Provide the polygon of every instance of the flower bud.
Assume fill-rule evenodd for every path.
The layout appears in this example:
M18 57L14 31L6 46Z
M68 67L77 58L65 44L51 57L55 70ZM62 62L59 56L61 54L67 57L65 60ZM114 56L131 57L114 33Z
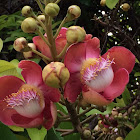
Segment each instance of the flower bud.
M26 18L22 23L21 26L22 30L26 33L33 33L38 30L38 26L35 19L31 17Z
M21 52L24 48L28 46L27 43L28 43L26 39L23 37L19 37L21 38L18 38L15 40L13 45L15 50L19 52Z
M23 16L28 17L30 17L32 15L32 11L33 12L31 7L29 6L25 6L23 7L21 12Z
M45 13L50 16L53 17L58 15L60 9L59 6L55 3L50 3L46 5L45 9Z
M45 23L45 15L39 15L37 18L44 23Z
M121 137L117 137L116 140L123 140L123 138Z
M29 52L23 52L23 55L25 59L29 59L29 58L33 57L33 52L31 51L27 51ZM28 47L30 47L32 49L36 50L36 45L35 47L34 43L28 43Z
M130 5L128 3L124 3L123 5L122 3L122 10L127 12L130 8Z
M101 6L105 6L106 4L106 0L101 0L100 3Z
M77 18L81 15L81 11L80 7L76 5L73 5L69 7L67 13L67 20L69 21L73 20Z
M59 62L52 62L46 66L45 67L42 72L42 76L45 83L49 86L56 88L60 88L60 87L65 85L65 84L68 80L70 76L68 69L67 69L63 63Z
M71 43L76 43L81 42L85 39L86 33L84 29L79 26L72 26L70 27L69 27L66 33L66 36L67 42L73 44Z
M113 108L112 113L111 111L112 115L113 116L118 115L118 113L117 109Z
M84 130L83 135L85 139L86 137L86 139L91 137L91 131L89 130Z

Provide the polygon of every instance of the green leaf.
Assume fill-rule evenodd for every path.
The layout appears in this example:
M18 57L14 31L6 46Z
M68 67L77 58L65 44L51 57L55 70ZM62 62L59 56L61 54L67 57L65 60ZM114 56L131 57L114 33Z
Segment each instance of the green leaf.
M30 140L44 140L45 137L47 133L47 131L43 126L40 130L36 128L28 128L26 129L28 133L30 138L32 139Z
M125 104L127 105L127 104L131 103L131 98L130 93L127 87L126 87L124 92L122 94L123 99Z
M125 107L126 106L122 97L121 99L117 98L116 98L116 102L118 103L115 103L117 107Z
M4 60L0 60L0 76L8 75L12 75L22 79L22 76L18 73L17 68L17 66L14 66L16 65L10 62L8 62Z
M86 113L89 117L89 115L98 114L102 114L103 115L110 114L113 108L116 106L115 103L111 102L113 103L111 103L107 106L106 111L102 112L96 109L92 109L90 112Z
M1 38L0 39L0 53L3 47L3 42Z
M8 126L10 129L16 132L24 132L24 128L16 126Z
M64 140L63 137L60 136L60 133L55 131L54 128L51 128L48 132L46 137L45 140Z
M111 9L113 9L115 7L119 0L106 0L106 6Z
M140 123L136 128L131 131L130 132L126 137L125 140L140 140Z
M1 123L0 124L0 139L5 140L18 140L14 134L10 129L11 128L9 128L5 125Z
M136 77L140 76L140 72L135 72L134 76Z

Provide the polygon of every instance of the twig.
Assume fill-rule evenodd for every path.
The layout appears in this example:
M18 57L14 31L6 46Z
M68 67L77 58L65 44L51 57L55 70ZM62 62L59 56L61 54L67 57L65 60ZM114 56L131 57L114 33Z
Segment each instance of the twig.
M91 121L96 115L94 115L96 114L92 115L80 123L82 124L82 125L86 123Z

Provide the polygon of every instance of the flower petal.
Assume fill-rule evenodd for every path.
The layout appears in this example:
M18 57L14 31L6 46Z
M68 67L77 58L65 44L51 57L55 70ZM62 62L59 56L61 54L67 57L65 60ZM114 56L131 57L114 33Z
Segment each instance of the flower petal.
M40 36L36 36L34 37L33 38L33 42L36 46L39 51L44 55L50 58L51 58L51 54L50 50L48 46L42 39ZM46 36L46 38L47 38L47 37Z
M2 100L7 96L12 93L16 93L18 90L24 83L22 80L14 76L2 76L4 77L0 77L0 93L1 91L0 96L0 100Z
M80 81L80 74L78 73L75 73L71 74L69 79L65 86L64 93L64 98L68 100L68 101L72 103L75 102L78 96L82 90L82 85Z
M64 61L65 65L68 69L70 73L72 73L80 71L81 66L82 62L86 59L86 50L85 50L86 48L85 43L79 43L71 45L66 54L65 57Z
M56 120L57 116L57 110L55 104L51 102L47 101L46 100L46 105L43 113L44 115L45 121L43 125L44 125L44 126L47 130L51 128L54 124Z
M66 33L67 29L68 28L62 27L57 38L62 37L66 37Z
M43 83L42 74L42 70L40 66L34 62L32 61L26 60L24 60L20 62L18 66L18 67L22 69L22 72L21 73L25 80L27 84L32 84L30 85L38 86L42 84Z
M13 120L14 125L26 128L37 127L41 125L42 125L43 121L43 115L42 114L35 118L29 118L22 116L19 114L14 114L11 116L12 122Z
M86 42L86 59L91 58L98 58L100 54L100 40L97 38L95 37L91 39Z
M105 53L102 57L106 59L108 54L110 58L111 61L114 57L114 60L115 64L112 64L113 70L116 71L120 68L124 68L130 73L132 70L135 64L135 57L133 53L129 50L124 47L118 46L114 46L116 47L113 47L106 52L108 53Z
M88 91L84 91L82 92L83 98L87 103L96 105L101 106L107 105L113 101L109 100L106 100L102 95L95 91L89 88L89 90Z
M8 125L14 125L14 123L11 118L11 117L13 114L17 114L17 113L14 109L10 108L7 107L7 103L2 101L1 99L0 104L0 121L5 124Z
M121 69L120 69L115 73L113 81L110 86L107 87L104 91L103 96L107 99L112 100L117 97L121 95L123 92L127 83L129 82L129 74L127 70L123 68Z
M58 102L59 101L61 96L60 92L57 88L53 88L48 86L44 84L44 86L43 84L40 88L43 92L44 93L44 97L50 98L49 99L53 102Z

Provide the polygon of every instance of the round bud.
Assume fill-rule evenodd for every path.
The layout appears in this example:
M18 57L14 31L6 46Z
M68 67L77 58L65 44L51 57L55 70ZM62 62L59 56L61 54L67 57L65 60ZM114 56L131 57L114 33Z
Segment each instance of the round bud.
M127 120L128 120L128 116L124 116L124 119Z
M27 43L28 43L26 39L23 37L19 37L21 38L18 38L15 40L13 45L15 50L19 52L21 52L24 48L28 46Z
M132 112L135 113L137 111L134 109L132 109Z
M76 5L73 5L69 7L67 13L67 20L69 21L73 20L77 18L81 15L81 11L80 7Z
M53 17L58 15L60 9L59 6L55 3L50 3L46 5L45 9L45 13L50 16Z
M123 117L122 113L119 113L118 115L118 119L122 119Z
M25 59L28 59L33 57L33 52L31 51L27 51L29 52L23 52L23 55ZM30 47L32 49L36 50L36 45L35 47L34 43L28 43L28 47Z
M84 29L79 26L73 26L69 27L66 33L66 36L67 42L72 44L75 43L81 42L85 39L86 33Z
M60 87L65 85L65 84L68 80L70 76L68 69L67 69L63 63L59 62L51 62L51 63L44 67L44 68L42 72L42 76L45 83L49 86L56 88L60 88Z
M28 17L32 15L32 11L33 12L31 7L29 6L25 6L23 7L21 12L23 16Z
M124 3L123 5L122 3L122 10L124 11L128 11L130 9L130 5L128 3Z
M91 131L89 130L84 130L83 135L85 139L86 137L86 139L91 137Z
M116 140L123 140L123 138L121 137L117 137Z
M118 113L117 109L113 108L112 113L111 111L112 115L113 116L118 115Z
M45 15L39 15L37 18L44 23L45 23Z
M106 4L106 0L101 0L100 3L101 6L105 6Z
M38 30L38 26L35 19L31 17L26 18L23 22L22 21L21 27L23 31L23 32L28 33L33 33Z

